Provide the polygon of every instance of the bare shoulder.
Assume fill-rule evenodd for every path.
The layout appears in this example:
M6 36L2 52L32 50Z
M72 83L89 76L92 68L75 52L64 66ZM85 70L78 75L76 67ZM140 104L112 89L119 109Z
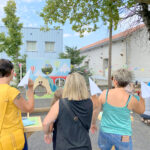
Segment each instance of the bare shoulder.
M104 90L99 97L99 99L103 105L105 103L105 99L107 90Z
M128 108L132 110L139 102L134 96L132 96L130 101L128 105Z
M101 95L102 97L106 95L107 90L105 90L101 93L100 97Z
M138 103L138 100L133 96L132 95L130 102L132 104L134 104Z

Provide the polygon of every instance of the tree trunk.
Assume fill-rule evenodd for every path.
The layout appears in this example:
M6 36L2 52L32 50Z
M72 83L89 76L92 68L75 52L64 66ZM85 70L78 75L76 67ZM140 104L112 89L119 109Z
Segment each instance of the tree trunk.
M145 3L139 3L140 7L141 5L141 11L140 9L139 13L143 19L143 21L146 26L148 30L149 36L149 41L150 39L150 14L149 5Z
M136 2L143 3L145 3L150 4L150 0L136 0Z
M110 22L109 36L109 53L108 66L108 88L111 89L112 87L111 74L111 65L112 51L112 30L113 26L112 23L112 19Z

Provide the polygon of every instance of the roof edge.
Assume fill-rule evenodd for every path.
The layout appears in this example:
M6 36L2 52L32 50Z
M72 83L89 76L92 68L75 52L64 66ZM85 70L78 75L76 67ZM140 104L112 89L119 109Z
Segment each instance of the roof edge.
M39 27L22 27L22 29L42 29ZM56 29L52 28L49 29L51 30L55 30L57 31L58 30L64 30L62 29L57 29L57 30ZM7 28L4 26L0 26L1 27Z
M112 41L116 41L124 38L130 35L134 32L140 29L146 27L144 26L146 25L142 24L140 25L139 25L135 27L131 28L119 33L112 36ZM109 38L105 38L105 39L95 42L89 45L85 46L81 48L80 47L80 52L83 52L90 49L97 47L101 45L105 45L109 42Z

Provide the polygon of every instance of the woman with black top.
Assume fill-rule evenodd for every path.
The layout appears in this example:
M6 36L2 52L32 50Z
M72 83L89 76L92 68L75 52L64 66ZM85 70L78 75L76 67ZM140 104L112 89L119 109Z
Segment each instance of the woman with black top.
M54 123L53 142L53 146L54 150L92 150L91 145L90 137L89 136L89 131L91 123L93 109L93 105L91 99L89 98L89 94L87 88L86 83L83 76L78 73L73 73L69 75L68 76L66 80L63 92L62 99L56 102L52 107L50 111L45 118L43 122L43 127L45 135L44 134L44 139L46 143L51 143L51 138L50 125Z

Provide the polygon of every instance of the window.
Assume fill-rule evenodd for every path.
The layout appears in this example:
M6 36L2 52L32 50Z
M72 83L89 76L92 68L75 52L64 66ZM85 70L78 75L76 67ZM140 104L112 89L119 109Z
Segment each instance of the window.
M45 51L48 52L53 52L54 51L55 43L56 42L45 42Z
M108 68L108 59L106 57L104 60L103 58L103 63L104 67L103 65L104 69L106 69Z
M63 87L65 83L65 80L61 78L57 78L55 82L56 86L59 87Z
M27 51L37 51L36 47L36 43L38 42L35 41L27 41Z
M108 58L104 58L106 59L103 59L103 75L106 76L107 76L108 72Z
M85 61L84 64L86 66L89 68L89 60L87 61Z

